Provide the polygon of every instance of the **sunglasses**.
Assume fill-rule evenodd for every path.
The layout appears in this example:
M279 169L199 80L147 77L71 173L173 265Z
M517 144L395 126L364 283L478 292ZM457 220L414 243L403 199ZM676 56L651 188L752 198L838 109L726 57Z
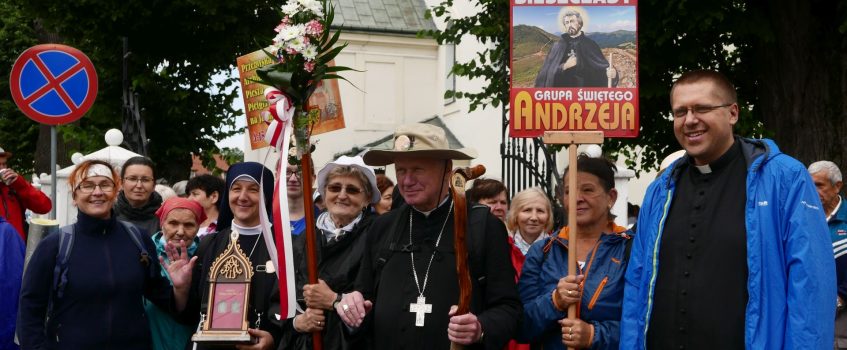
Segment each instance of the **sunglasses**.
M342 191L342 188L346 193L350 195L356 195L360 193L362 193L362 189L352 185L343 186L339 184L331 184L326 187L327 191L331 192L332 193L338 193Z

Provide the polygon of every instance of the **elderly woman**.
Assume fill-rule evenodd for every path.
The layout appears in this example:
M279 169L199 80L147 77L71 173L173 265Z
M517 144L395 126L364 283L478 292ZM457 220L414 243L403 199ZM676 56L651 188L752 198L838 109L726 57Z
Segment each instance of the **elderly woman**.
M577 195L577 225L579 236L575 252L579 265L577 275L568 275L568 228L563 228L557 235L531 247L526 257L518 287L524 307L524 318L520 338L542 344L545 349L585 348L598 349L617 349L619 344L619 327L625 275L630 243L630 231L614 224L610 209L617 198L614 182L615 166L607 160L582 156L577 160L578 170L576 175L566 171L564 184L570 176L577 176L577 189L566 188L563 200L567 204L569 195ZM568 306L577 305L579 319L566 319Z
M169 262L166 252L167 243L177 244L181 242L186 242L188 256L195 256L199 241L197 235L199 226L206 218L205 212L199 203L189 199L177 197L173 197L166 200L156 213L161 225L161 231L157 232L153 237L157 255ZM145 298L145 309L152 334L153 350L183 350L188 342L195 328L178 322ZM170 279L167 273L164 269L161 273L163 277Z
M370 224L373 217L368 206L380 201L380 194L373 169L365 165L361 157L351 157L343 156L328 164L319 172L317 183L318 189L326 200L327 210L315 220L318 231L319 283L303 286L303 294L307 307L305 313L295 317L293 326L295 331L300 334L295 342L300 349L311 349L311 336L307 333L321 330L324 349L364 349L365 345L345 338L343 323L335 312L335 305L341 298L342 293L351 291L364 250L362 234ZM298 276L298 285L307 281L304 253L301 253L301 272ZM304 252L305 241L301 239L296 243L297 250Z
M381 215L391 210L392 206L392 199L395 186L392 180L383 174L377 174L376 177L376 183L379 190L380 196L379 202L375 203L374 208L376 213Z
M506 225L515 245L523 255L526 255L532 244L536 242L541 241L549 237L549 233L553 226L552 205L544 192L540 188L534 187L520 192L513 198L511 207L506 217Z
M218 232L204 236L197 251L200 262L195 270L187 314L194 317L195 326L200 320L200 313L207 313L206 309L201 307L209 293L207 279L215 259L225 251L231 240L230 235L235 230L238 234L237 243L254 267L255 272L250 281L250 295L247 319L249 323L249 333L257 342L251 345L237 345L239 349L263 350L276 349L282 332L281 321L275 316L279 314L279 301L280 295L277 277L274 270L266 267L272 265L268 248L262 235L269 228L262 225L260 217L261 211L265 210L268 216L272 218L272 204L274 177L271 171L259 163L253 162L234 163L226 173L226 190L223 195L219 212ZM203 349L207 346L198 343L198 349ZM264 193L265 201L261 200Z
M69 181L74 204L79 210L76 223L62 228L60 233L49 235L40 242L30 260L21 291L18 335L23 349L147 349L151 347L150 332L141 300L145 297L166 311L177 312L185 308L187 292L195 259L188 260L183 242L168 243L165 249L168 261L154 259L151 254L157 250L148 235L130 224L118 221L112 207L121 181L109 163L93 160L80 163L70 174ZM161 274L160 260L170 276L174 286Z

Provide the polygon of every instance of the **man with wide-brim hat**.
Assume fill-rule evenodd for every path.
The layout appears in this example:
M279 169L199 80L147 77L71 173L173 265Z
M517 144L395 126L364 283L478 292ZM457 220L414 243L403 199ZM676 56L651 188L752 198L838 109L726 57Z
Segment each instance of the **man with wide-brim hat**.
M4 217L16 230L25 243L27 239L26 217L25 210L30 210L35 213L40 214L47 214L52 208L52 203L49 197L39 190L33 187L24 177L20 176L12 169L8 167L8 161L13 154L0 147L0 201L2 205L0 208L0 216Z
M378 167L394 163L398 188L407 203L376 218L366 233L366 251L352 292L344 295L335 310L347 325L368 337L376 349L448 349L451 342L467 345L471 348L502 349L515 334L522 309L515 285L505 227L486 207L468 209L467 241L469 268L473 283L471 312L463 315L454 315L459 296L455 254L453 247L453 214L456 209L449 194L448 181L454 159L467 160L476 158L473 150L450 149L444 129L428 124L408 124L396 128L392 150L369 150L363 157L366 164Z

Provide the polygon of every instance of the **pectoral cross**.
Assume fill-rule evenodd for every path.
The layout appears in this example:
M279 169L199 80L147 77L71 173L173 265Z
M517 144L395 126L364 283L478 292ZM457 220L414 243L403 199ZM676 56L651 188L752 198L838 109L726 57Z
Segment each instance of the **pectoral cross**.
M432 304L426 304L425 301L426 298L422 296L419 296L416 303L410 304L410 313L416 313L415 326L420 327L424 327L424 323L425 313L432 313Z

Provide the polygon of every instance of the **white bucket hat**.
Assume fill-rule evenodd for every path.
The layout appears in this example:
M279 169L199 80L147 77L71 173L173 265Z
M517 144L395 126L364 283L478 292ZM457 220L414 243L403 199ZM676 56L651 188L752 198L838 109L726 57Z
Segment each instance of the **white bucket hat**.
M342 156L334 161L329 163L320 170L317 177L317 189L320 195L325 199L327 194L325 194L327 178L329 174L333 169L344 166L348 166L356 168L364 174L370 183L365 185L370 187L371 197L369 203L373 204L379 202L381 197L381 193L377 186L375 173L372 168L366 165L360 156L351 157L347 156Z

